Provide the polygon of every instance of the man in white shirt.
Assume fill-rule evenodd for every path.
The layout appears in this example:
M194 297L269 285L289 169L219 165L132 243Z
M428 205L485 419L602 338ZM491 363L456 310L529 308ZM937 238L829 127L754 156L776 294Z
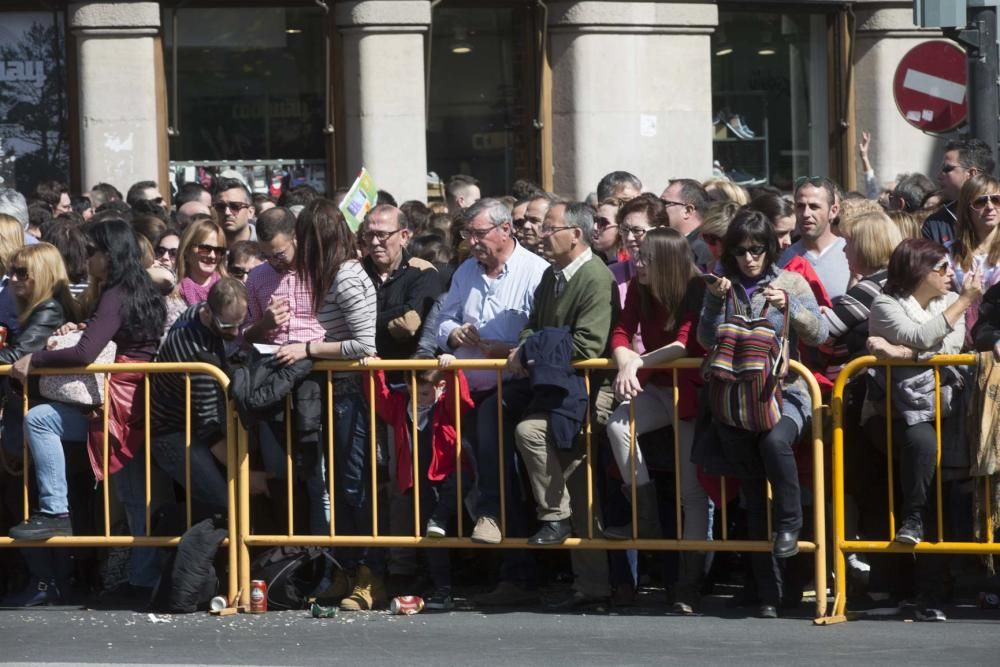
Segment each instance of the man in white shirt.
M801 239L787 248L779 260L779 265L784 266L795 256L802 256L811 263L830 298L835 299L846 292L850 278L850 271L843 251L846 241L834 233L830 223L839 215L840 207L835 184L828 178L816 177L800 179L797 183L794 197L797 227Z

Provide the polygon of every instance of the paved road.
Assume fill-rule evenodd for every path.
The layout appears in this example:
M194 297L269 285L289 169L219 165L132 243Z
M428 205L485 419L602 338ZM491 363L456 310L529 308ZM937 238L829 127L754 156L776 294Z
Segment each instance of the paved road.
M0 662L58 663L291 665L332 664L416 665L590 665L681 664L789 665L814 664L1000 665L1000 611L953 608L947 624L912 623L899 619L865 620L832 627L812 626L805 606L797 617L768 621L742 617L718 604L706 617L673 617L654 607L629 612L562 614L520 611L489 613L468 610L401 617L378 613L344 614L332 619L311 619L306 612L274 612L260 616L243 615L221 618L200 614L166 617L170 621L153 623L147 614L122 611L91 611L68 607L0 611Z

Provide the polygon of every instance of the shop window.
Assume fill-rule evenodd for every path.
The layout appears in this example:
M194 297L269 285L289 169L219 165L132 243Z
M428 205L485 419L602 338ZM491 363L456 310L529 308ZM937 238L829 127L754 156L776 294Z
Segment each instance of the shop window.
M0 13L0 187L14 187L22 192L29 192L41 181L54 179L69 183L69 150L66 94L64 16L58 12Z
M518 178L538 179L537 139L534 123L537 106L537 65L533 11L527 3L508 7L469 8L441 6L434 9L431 45L427 132L428 168L444 180L456 173L470 174L481 181L483 195L501 195L510 191L511 184Z
M713 133L713 154L719 168L735 181L749 185L770 184L784 190L792 190L796 177L826 175L828 170L828 118L827 105L826 16L822 14L746 12L721 9L719 26L712 38Z
M252 8L183 8L179 10L176 37L169 12L164 13L166 80L172 81L172 48L177 38L177 69L177 117L171 119L180 132L169 141L172 178L176 185L196 178L207 185L225 170L239 174L255 192L278 194L285 188L306 183L325 190L324 85L324 13L318 8L256 7Z

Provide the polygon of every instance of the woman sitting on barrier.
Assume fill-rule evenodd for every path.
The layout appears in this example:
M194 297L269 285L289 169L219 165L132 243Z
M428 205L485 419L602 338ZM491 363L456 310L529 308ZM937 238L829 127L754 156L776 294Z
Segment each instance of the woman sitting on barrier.
M85 324L66 324L59 331L83 330L78 343L72 347L39 351L25 355L12 366L11 378L23 384L32 368L80 367L94 362L110 341L117 345L116 362L150 362L155 354L165 318L165 306L142 265L138 243L130 226L124 220L112 219L96 224L88 232L88 267L92 281L102 285L94 313ZM38 539L71 534L63 442L87 442L91 408L52 400L30 408L24 422L38 488L38 508L27 521L11 529L10 536L19 539ZM145 534L142 386L141 373L115 373L109 379L109 389L104 408L108 413L108 471L115 474L116 489L125 509L132 535ZM131 585L151 588L159 574L155 549L134 550L129 575ZM90 452L98 479L103 475L103 429L91 429Z
M0 364L12 364L26 354L43 350L50 335L68 320L75 321L78 316L76 302L69 290L69 281L62 257L55 247L47 243L23 247L9 261L8 270L10 278L7 288L14 296L18 314L18 328L8 339L5 347L0 350ZM68 594L68 574L72 567L68 553L45 549L32 549L25 553L25 558L32 576L27 589L22 593L5 600L5 604L29 606L58 602L63 595ZM19 390L7 389L2 432L4 454L8 461L22 459L23 419L23 395ZM29 396L38 396L38 378L31 378Z
M705 287L693 260L687 240L674 229L655 228L645 235L639 251L633 255L637 276L630 282L623 312L612 334L611 344L618 371L614 384L615 398L621 402L610 416L607 429L612 452L625 485L625 496L631 500L631 447L630 408L635 414L635 436L669 426L678 419L681 498L684 511L683 538L693 540L708 540L708 497L698 480L696 467L691 461L699 381L697 369L678 371L679 399L676 415L674 409L673 370L642 370L683 357L700 357L705 353L695 339L694 332ZM637 442L635 450L635 490L638 538L655 538L661 536L656 488ZM692 613L697 606L705 557L703 553L685 552L681 559L681 575L674 608L681 613ZM606 527L603 534L610 539L632 539L632 529L630 525ZM644 343L650 351L641 355L632 350L630 342L640 327L644 333Z
M737 300L751 320L766 319L777 336L787 329L787 354L795 357L800 341L816 346L828 337L827 327L808 282L797 273L780 269L776 263L779 253L777 233L765 214L745 209L731 223L723 240L722 263L725 275L708 283L697 332L699 344L707 348L715 348L720 327L732 319ZM767 500L764 479L770 482L773 492L773 557L788 558L798 553L799 532L802 526L802 503L793 446L810 422L812 407L808 390L803 380L790 371L784 378L774 377L771 381L778 382L781 409L775 424L767 431L752 430L749 421L736 419L731 406L713 405L715 422L698 447L716 451L728 465L730 473L751 481L743 485L751 539L768 539ZM755 553L752 558L754 573L762 605L759 611L762 617L777 617L776 609L781 600L781 585L775 564L770 554ZM712 394L725 383L712 378ZM734 367L746 364L750 359L732 359ZM726 424L723 413L732 412ZM753 412L752 406L743 405L747 411Z
M317 343L290 343L279 350L275 356L288 364L304 358L323 359L359 359L375 354L375 326L377 303L375 288L357 258L355 237L334 202L319 198L305 206L296 223L297 264L300 277L310 284L317 319L326 331L325 341ZM334 407L333 424L334 457L335 493L332 504L338 534L372 535L372 489L367 488L371 465L368 412L358 373L339 372L333 374ZM384 548L341 549L338 553L344 566L357 567L352 592L342 569L329 597L343 597L341 608L348 610L367 610L385 606L386 596L383 579L386 565ZM316 479L325 486L326 473L323 469L325 442L314 458L319 469Z
M176 267L178 290L185 303L189 306L205 301L212 286L221 277L225 275L227 250L225 233L217 223L211 220L199 220L191 224L183 233L177 255Z
M909 238L900 244L891 256L884 293L875 298L871 308L869 350L881 358L921 361L940 354L955 354L961 351L965 334L965 313L982 295L982 272L976 268L965 275L961 295L951 291L954 275L944 247L930 240ZM938 459L935 371L925 365L892 368L891 387L894 453L899 465L897 498L902 508L895 514L900 520L894 539L897 543L911 545L921 543L926 533L935 534L937 521L931 497ZM924 556L916 560L918 596L917 619L922 620L945 620L938 604L943 575L940 557ZM886 442L885 418L867 418L886 413L886 370L877 367L870 385L863 418L874 442ZM947 366L940 369L942 430L946 433L963 380L956 368ZM947 467L955 458L967 456L962 438L942 438L942 465Z

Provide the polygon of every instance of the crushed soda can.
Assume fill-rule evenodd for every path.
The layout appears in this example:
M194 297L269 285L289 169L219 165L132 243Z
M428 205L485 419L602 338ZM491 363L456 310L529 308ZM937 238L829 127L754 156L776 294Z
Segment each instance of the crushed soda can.
M1000 595L989 592L980 592L978 596L978 607L985 609L995 609L1000 608Z
M419 613L424 609L424 600L418 596L398 596L391 601L390 606L390 612L394 615L411 615Z
M333 618L337 616L338 612L338 607L334 606L323 606L313 601L310 608L311 614L313 618Z

